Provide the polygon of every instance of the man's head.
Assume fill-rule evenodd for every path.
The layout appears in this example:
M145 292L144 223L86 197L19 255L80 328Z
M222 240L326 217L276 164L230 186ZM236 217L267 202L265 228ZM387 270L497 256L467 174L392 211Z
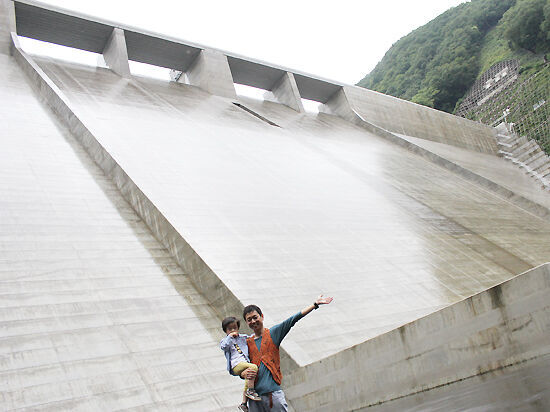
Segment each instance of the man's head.
M236 332L238 333L239 331L240 326L240 322L237 318L233 317L226 317L222 322L222 328L225 333L228 334Z
M244 308L243 313L243 317L246 322L250 328L254 331L256 335L260 336L263 329L263 315L261 310L258 306L254 305L249 305Z

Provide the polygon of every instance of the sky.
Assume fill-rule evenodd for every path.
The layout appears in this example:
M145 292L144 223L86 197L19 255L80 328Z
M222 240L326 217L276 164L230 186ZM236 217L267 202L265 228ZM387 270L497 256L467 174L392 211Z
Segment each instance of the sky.
M271 1L251 0L229 1L225 0L181 1L158 0L154 1L106 0L42 0L42 2L88 15L228 51L347 84L355 84L373 69L393 43L448 9L466 1L463 0L316 0Z

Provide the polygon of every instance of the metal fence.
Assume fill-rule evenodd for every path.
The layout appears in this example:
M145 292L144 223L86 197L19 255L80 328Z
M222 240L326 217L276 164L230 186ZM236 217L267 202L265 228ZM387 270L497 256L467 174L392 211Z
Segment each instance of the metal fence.
M512 124L512 129L517 135L536 140L546 153L550 155L550 65L546 64L542 70L523 81L518 81L509 85L480 103L475 105L469 105L469 110L458 114L464 117L490 125L495 126L504 121Z
M457 109L455 114L466 118L466 114L478 108L491 98L510 86L518 79L519 61L515 59L498 62L485 71L469 90Z

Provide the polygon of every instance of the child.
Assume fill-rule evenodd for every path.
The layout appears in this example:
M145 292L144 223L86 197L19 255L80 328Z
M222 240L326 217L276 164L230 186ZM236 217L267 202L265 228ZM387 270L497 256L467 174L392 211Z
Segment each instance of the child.
M257 372L258 368L255 364L250 363L248 352L247 335L239 334L240 321L234 317L227 317L222 322L222 329L228 335L220 342L220 346L224 353L227 360L227 368L230 374L240 376L243 371L250 368ZM254 379L249 380L245 380L243 399L242 403L238 408L243 411L248 411L247 402L247 398L254 400L261 400L260 396L254 391Z

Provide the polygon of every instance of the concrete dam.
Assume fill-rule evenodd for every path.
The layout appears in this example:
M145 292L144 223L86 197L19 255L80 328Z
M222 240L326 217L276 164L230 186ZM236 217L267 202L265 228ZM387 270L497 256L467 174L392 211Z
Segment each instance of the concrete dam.
M549 410L550 402L550 195L520 170L500 157L494 128L399 99L249 58L59 9L29 0L0 0L0 24L0 354L1 410L235 410L242 393L241 381L227 374L220 346L222 317L241 314L244 306L257 303L265 311L267 327L280 322L323 293L334 296L335 302L297 323L281 345L283 385L291 411L378 411ZM20 35L99 54L108 67L92 67L27 53L19 44ZM176 82L132 75L129 60L150 64L184 73ZM237 95L235 83L266 90L264 101ZM320 102L320 113L305 112L302 98Z

